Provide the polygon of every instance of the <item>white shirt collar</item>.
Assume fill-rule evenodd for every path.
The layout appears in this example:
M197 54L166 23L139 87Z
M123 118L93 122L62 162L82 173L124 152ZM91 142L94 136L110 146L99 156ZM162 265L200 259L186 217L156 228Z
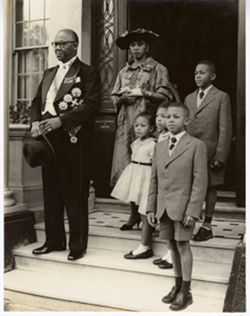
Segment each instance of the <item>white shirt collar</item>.
M170 139L172 138L170 137L175 137L177 141L176 143L178 143L181 138L186 132L185 130L181 132L175 135L174 136L171 132L169 135Z
M207 87L207 88L203 90L204 89L200 88L199 89L198 93L203 92L205 96L207 94L209 90L213 87L212 83L211 85Z
M77 57L77 55L75 55L75 56L65 63L64 63L60 61L58 61L58 64L60 68L68 68L66 69L71 68L69 67L73 64Z

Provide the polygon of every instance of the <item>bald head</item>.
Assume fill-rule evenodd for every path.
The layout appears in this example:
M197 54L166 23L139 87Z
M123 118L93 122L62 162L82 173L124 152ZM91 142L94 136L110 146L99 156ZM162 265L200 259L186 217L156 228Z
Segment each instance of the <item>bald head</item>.
M69 38L70 36L71 40L76 41L74 42L79 43L78 34L77 36L76 32L70 29L63 29L59 31L58 31L57 35L61 34L59 33L63 33L66 34Z

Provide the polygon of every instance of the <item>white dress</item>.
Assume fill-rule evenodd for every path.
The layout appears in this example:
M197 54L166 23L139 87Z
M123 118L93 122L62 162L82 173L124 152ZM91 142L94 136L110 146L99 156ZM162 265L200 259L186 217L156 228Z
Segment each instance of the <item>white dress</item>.
M144 140L136 139L131 145L132 154L131 158L131 162L124 170L117 182L112 192L111 191L111 196L120 200L124 202L133 202L139 206L138 212L145 215L147 204L148 195L151 173L152 166L151 166L154 153L155 143L156 145L154 138L151 137ZM145 163L146 165L138 164L140 163ZM133 163L133 162L139 162L139 163Z

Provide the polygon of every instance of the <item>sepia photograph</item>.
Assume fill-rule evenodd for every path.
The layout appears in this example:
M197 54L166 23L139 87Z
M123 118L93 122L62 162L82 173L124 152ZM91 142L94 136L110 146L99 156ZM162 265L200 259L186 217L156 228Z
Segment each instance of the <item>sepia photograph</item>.
M2 278L3 312L96 312L233 313L247 313L246 284L246 130L246 0L2 0L3 30L2 104L3 112L3 248L4 258Z

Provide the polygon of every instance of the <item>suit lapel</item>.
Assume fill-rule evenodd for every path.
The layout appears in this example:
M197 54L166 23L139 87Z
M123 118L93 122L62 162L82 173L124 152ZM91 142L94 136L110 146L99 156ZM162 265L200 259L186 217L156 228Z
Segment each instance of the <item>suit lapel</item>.
M52 71L47 72L46 77L44 79L42 86L42 104L45 105L46 97L49 89L55 76L58 69L58 66L57 66L52 69L50 70Z
M217 89L213 86L208 92L205 97L202 101L199 108L197 108L196 113L200 112L203 109L210 103L212 102L215 97L216 92L217 94Z
M190 95L190 101L189 105L191 108L191 110L194 114L197 110L197 96L198 90L197 90Z
M80 70L80 62L78 58L77 58L73 64L71 66L66 74L64 79L58 90L55 98L54 101L55 102L65 95L70 89L74 84L77 75Z
M188 144L190 143L191 139L190 135L186 133L185 133L179 141L173 151L171 155L169 156L168 154L168 159L166 161L165 167L166 167L177 158L185 152L188 148ZM168 149L167 147L167 151L168 153Z

